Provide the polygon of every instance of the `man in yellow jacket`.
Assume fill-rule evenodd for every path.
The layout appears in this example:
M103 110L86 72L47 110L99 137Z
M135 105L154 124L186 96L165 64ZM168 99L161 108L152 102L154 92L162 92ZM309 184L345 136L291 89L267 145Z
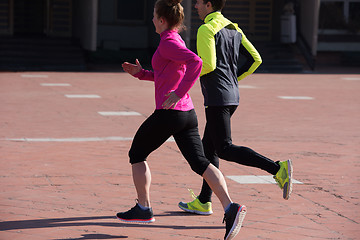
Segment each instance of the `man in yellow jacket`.
M233 145L231 137L231 128L230 119L239 104L239 95L238 82L255 71L262 62L261 56L242 31L237 24L233 23L222 15L221 10L223 9L226 0L197 0L195 7L201 20L205 23L199 27L197 35L197 51L203 62L203 67L200 76L201 87L204 98L205 111L206 115L206 124L204 134L202 140L206 157L217 167L219 167L219 158L244 165L259 168L273 175L279 186L283 191L283 198L288 200L292 190L292 165L290 160L280 162L276 162L258 153L247 147ZM211 198L212 192L205 180L199 197L192 193L194 200L188 203L180 202L179 207L185 211L205 215L212 214ZM240 63L240 56L246 57L245 63Z

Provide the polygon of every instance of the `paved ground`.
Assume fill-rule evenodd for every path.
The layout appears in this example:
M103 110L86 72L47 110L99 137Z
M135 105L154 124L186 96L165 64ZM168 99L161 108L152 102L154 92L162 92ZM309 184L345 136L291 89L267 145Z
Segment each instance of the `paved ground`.
M0 206L0 239L12 240L21 239L31 240L96 239L222 239L225 231L222 222L223 212L219 202L215 197L213 202L214 214L210 216L197 216L184 213L177 208L177 202L191 200L186 188L192 188L197 194L202 179L192 172L179 152L174 142L169 141L149 157L153 179L151 196L156 222L148 225L124 224L115 219L116 212L127 210L135 204L135 195L127 154L133 135L144 119L152 113L154 106L152 83L138 81L123 73L77 73L19 72L15 73L0 73ZM238 182L227 178L229 189L234 201L247 205L248 212L241 231L236 239L280 239L301 240L340 239L360 239L360 87L360 75L352 74L313 75L256 74L241 82L241 103L233 118L233 142L247 146L275 160L292 159L295 167L294 178L303 184L296 184L291 199L287 201L282 199L281 192L275 184ZM222 161L221 168L225 176L268 175L260 170ZM201 134L204 126L204 116L199 85L195 84L191 92L198 114ZM137 112L141 115L127 116L105 116L98 113L110 111ZM86 94L96 98L79 98L78 94ZM62 85L43 85L54 83Z

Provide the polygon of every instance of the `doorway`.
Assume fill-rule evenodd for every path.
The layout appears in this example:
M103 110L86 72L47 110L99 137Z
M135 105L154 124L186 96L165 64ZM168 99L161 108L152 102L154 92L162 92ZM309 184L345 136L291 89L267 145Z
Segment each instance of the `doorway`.
M43 36L44 34L45 25L46 17L45 13L46 5L46 0L14 0L14 35L19 36Z

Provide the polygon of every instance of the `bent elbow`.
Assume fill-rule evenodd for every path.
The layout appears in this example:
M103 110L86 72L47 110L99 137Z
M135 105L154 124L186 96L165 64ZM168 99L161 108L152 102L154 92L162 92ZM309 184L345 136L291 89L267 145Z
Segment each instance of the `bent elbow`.
M255 62L258 66L262 64L262 62L263 62L261 57L260 56L256 58L255 57Z

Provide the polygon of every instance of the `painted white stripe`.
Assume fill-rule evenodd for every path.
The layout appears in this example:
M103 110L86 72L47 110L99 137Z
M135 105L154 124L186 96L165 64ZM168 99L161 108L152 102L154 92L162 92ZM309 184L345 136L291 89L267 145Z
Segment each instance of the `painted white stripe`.
M26 78L48 78L48 75L41 75L27 74L22 74L21 77Z
M129 141L133 139L134 138L120 137L91 137L87 138L10 138L2 139L8 141L28 142L84 142L103 141Z
M281 99L290 100L311 100L315 99L313 97L305 96L277 96Z
M98 95L84 94L83 95L79 94L66 94L65 96L68 98L102 98Z
M0 141L4 141L23 142L92 142L113 141L131 141L134 139L131 137L127 137L114 136L110 137L98 137L78 138L8 138L0 139ZM175 141L172 136L166 141L169 142L175 142Z
M246 89L256 89L257 87L249 85L239 85L239 88Z
M63 87L71 86L71 84L65 83L42 83L39 85L43 86L58 87L56 86Z
M228 178L238 183L243 184L276 184L276 182L273 178L273 176L269 175L262 176L260 175L241 175L237 176L225 176ZM293 184L303 184L303 183L294 179L293 180Z
M360 77L343 77L345 78L341 78L344 80L360 80Z
M98 112L100 115L105 116L141 116L141 114L137 112L129 111L128 111L110 112L112 111L108 112Z

